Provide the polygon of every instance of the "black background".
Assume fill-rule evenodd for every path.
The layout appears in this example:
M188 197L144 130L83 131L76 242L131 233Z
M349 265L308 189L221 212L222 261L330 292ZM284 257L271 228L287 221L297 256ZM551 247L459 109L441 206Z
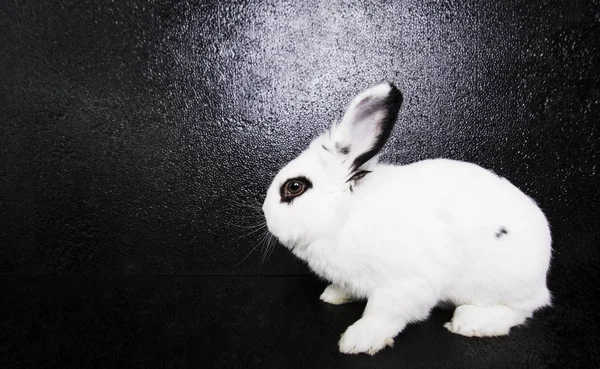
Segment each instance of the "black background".
M592 367L600 365L598 323L593 302L599 291L600 214L598 210L600 93L600 7L597 1L468 2L398 1L367 2L269 1L242 2L154 1L7 1L0 1L0 358L4 367L73 366L254 367L559 367ZM472 339L449 334L441 326L452 314L438 309L427 323L411 326L396 339L396 346L374 357L338 355L336 343L344 329L361 315L362 304L332 307L317 301L323 284L280 246L264 259L260 232L250 233L267 187L279 168L298 154L318 132L340 117L353 94L382 81L395 82L406 99L382 159L400 165L427 158L444 157L476 162L507 178L539 202L550 220L554 239L550 287L555 296L555 307L538 314L528 325L498 339Z

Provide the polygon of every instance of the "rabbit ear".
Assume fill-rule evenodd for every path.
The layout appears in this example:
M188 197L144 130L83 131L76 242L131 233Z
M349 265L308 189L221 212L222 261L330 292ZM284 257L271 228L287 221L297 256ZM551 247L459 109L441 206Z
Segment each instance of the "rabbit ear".
M401 92L391 83L382 83L359 94L352 100L341 122L332 125L330 138L334 145L337 152L347 158L343 161L352 163L349 171L354 172L378 153L387 141L396 122L398 113L403 100Z

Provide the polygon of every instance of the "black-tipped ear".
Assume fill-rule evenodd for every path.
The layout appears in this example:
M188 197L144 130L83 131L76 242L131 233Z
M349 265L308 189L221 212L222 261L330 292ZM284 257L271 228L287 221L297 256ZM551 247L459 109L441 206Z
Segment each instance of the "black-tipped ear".
M364 91L353 99L341 122L332 127L332 137L336 148L344 148L338 152L352 160L350 171L354 172L378 153L386 143L396 122L403 99L401 92L391 83L384 83Z

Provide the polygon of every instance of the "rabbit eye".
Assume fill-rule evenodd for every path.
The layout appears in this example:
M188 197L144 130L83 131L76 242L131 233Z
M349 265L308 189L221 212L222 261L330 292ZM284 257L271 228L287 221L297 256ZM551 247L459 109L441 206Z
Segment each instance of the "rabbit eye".
M298 181L292 181L287 184L286 188L286 192L292 195L296 195L303 191L304 189L304 184Z
M303 194L307 190L312 187L312 183L305 177L297 177L289 179L282 185L280 189L281 201L289 203L295 198Z

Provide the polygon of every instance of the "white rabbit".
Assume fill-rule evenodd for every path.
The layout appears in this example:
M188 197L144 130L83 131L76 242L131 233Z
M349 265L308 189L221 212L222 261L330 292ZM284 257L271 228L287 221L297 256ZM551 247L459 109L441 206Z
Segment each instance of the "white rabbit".
M451 321L444 325L449 331L467 336L496 336L508 334L511 327L521 324L539 308L550 305L551 295L545 283L551 256L551 235L546 218L534 201L505 179L474 164L444 159L427 160L404 166L377 164L377 155L389 137L402 102L402 95L394 85L386 83L368 89L354 98L340 123L336 123L277 174L266 195L263 210L269 231L317 274L331 283L319 298L327 303L340 304L359 299L368 299L363 316L346 330L338 343L341 353L374 353L393 344L393 339L407 324L424 320L438 303L448 302L457 306Z

